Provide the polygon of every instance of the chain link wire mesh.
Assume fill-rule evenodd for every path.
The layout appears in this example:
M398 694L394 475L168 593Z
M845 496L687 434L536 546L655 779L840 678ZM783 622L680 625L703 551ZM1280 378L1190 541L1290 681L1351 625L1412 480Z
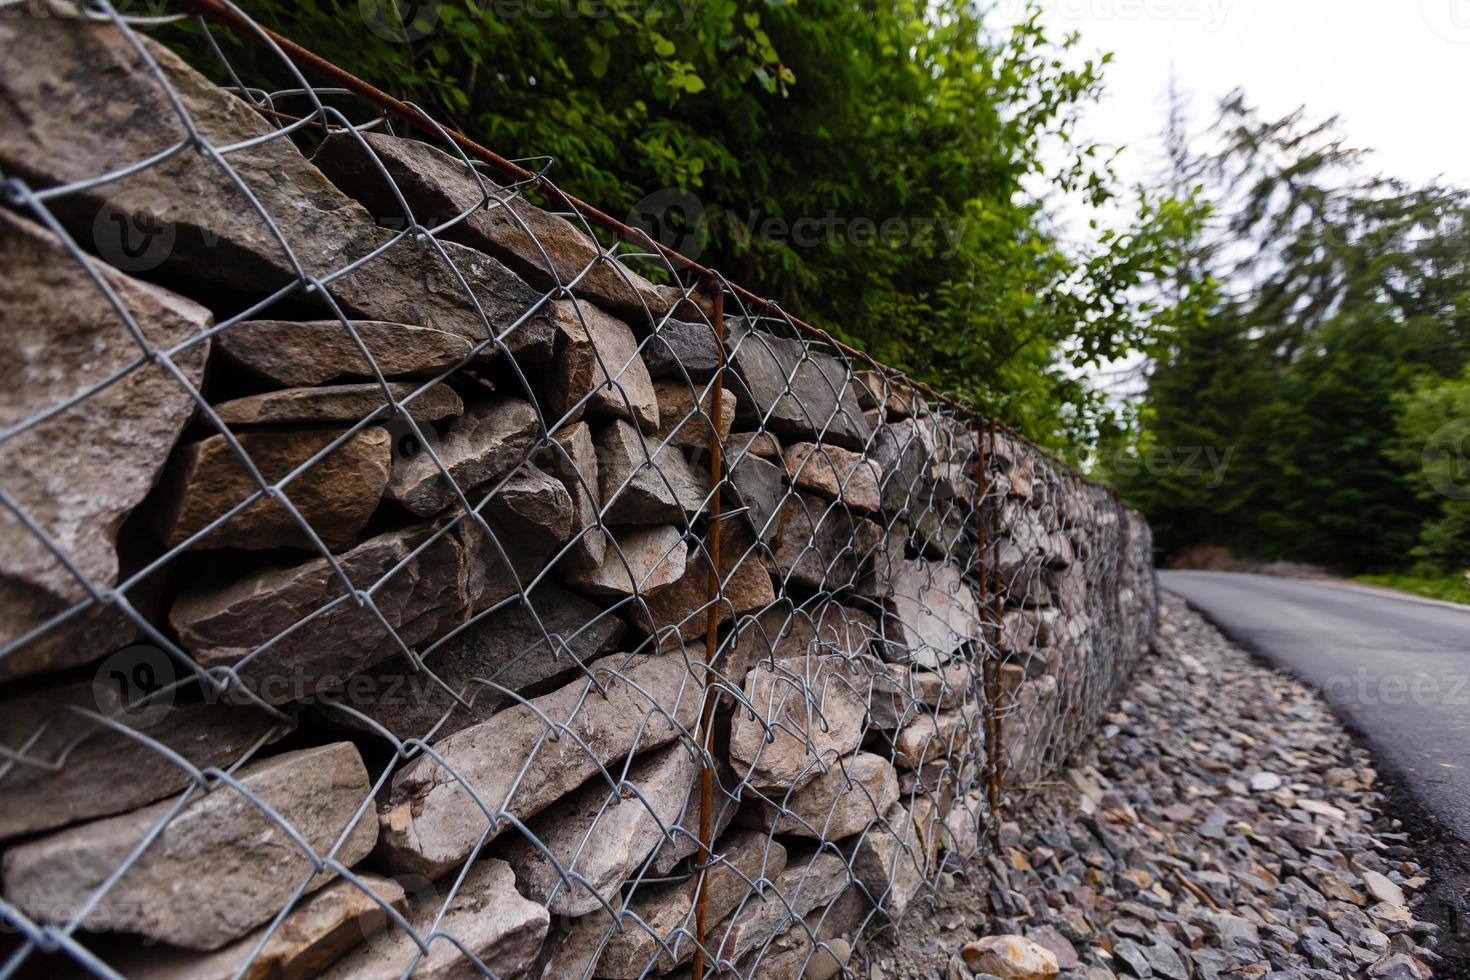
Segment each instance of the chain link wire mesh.
M889 370L563 194L535 167L506 166L417 111L304 58L230 6L208 0L163 17L129 18L108 5L7 4L0 19L0 165L4 256L0 631L1 976L824 976L861 967L862 941L929 906L941 874L981 855L1009 796L1058 766L1089 733L1153 632L1149 530L1139 517L1005 429ZM240 76L220 32L266 48L295 84L285 89ZM182 18L203 32L217 61L192 68L160 43Z

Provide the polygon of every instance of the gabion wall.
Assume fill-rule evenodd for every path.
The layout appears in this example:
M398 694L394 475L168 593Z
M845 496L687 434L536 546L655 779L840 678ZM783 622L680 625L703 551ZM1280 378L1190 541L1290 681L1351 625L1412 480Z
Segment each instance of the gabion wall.
M1149 530L1138 516L1006 431L857 356L725 281L602 222L536 175L499 174L430 122L379 115L362 87L265 90L212 83L107 7L0 17L0 270L0 450L0 736L1 976L82 973L149 977L640 976L671 973L827 977L847 966L860 939L926 906L941 871L980 853L1008 796L1056 766L1089 732L1151 635L1154 601ZM236 18L246 42L271 42Z

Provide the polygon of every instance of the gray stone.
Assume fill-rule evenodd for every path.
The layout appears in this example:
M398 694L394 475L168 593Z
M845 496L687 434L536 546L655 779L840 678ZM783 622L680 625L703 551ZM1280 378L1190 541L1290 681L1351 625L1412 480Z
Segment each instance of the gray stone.
M519 836L502 853L514 870L520 891L558 915L579 916L616 903L623 883L643 863L678 819L691 785L697 782L700 766L687 746L677 742L638 757L623 776L621 765L609 770L617 786L598 776L528 822L528 830L540 847Z
M272 640L276 641L239 669L243 682L270 703L282 703L340 685L347 678L401 650L373 611L347 598L341 580L324 557L292 567L262 569L222 585L205 584L185 589L168 614L183 646L206 668L234 665ZM417 527L373 537L336 559L356 589L374 588L373 602L399 640L411 646L437 638L467 620L475 611L516 592L516 574L523 580L540 559L511 550L514 570L489 545L478 525L461 522L429 543L433 527ZM502 534L502 541L514 549L515 543Z
M538 456L540 465L563 483L572 500L577 537L564 560L570 568L589 569L601 565L606 553L606 534L598 522L601 509L599 467L590 428L584 421L555 432L555 445L549 447Z
M749 667L761 660L780 660L811 655L834 654L851 659L867 654L870 641L880 636L876 621L867 613L830 601L817 603L813 608L795 607L790 599L783 598L753 617L742 617L734 646L728 659L727 673L732 683L741 683ZM864 677L861 681L866 692L867 682Z
M722 361L720 345L711 326L706 323L664 319L657 324L642 347L642 356L652 378L691 382L706 382L720 368Z
M800 917L832 900L852 880L845 862L834 853L823 852L806 859L791 860L773 880L767 896L751 891L734 913L709 930L708 936L718 947L718 959L740 961L743 976L799 976L806 952L795 958L796 973L783 972L778 964L792 961L791 950L779 946L783 934L796 933L809 943L809 938ZM774 937L778 937L769 947L773 961L754 955Z
M723 489L725 499L731 508L744 508L743 522L768 545L776 540L783 529L783 504L790 492L786 484L784 468L752 453L742 452L732 458L728 451L723 458L727 480Z
M963 752L970 739L972 727L978 728L978 706L972 706L970 710L933 713L920 713L900 729L894 740L894 764L902 768L917 769L938 758L955 758Z
M853 515L843 507L809 494L791 494L782 504L780 538L770 558L773 573L786 584L832 592L854 584L861 578L866 562L883 540L883 529L873 522Z
M325 546L336 551L351 546L376 510L388 483L392 457L388 430L372 425L355 433L290 480L281 491ZM183 543L263 490L233 445L221 434L179 448L170 463L164 482L164 502L156 516L156 525L170 548ZM287 547L317 549L306 530L284 504L261 496L192 545L200 549L229 547L253 550ZM233 436L260 476L273 485L341 440L345 430L314 427L241 432Z
M1153 970L1148 958L1146 950L1132 939L1124 939L1115 943L1113 949L1113 958L1122 964L1134 977L1147 978L1153 976Z
M897 378L890 378L875 370L861 370L853 372L853 389L859 405L864 411L881 408L884 418L890 422L911 417L922 412L924 408L923 398L918 391Z
M741 816L742 822L774 833L834 841L860 833L899 800L898 776L892 764L882 757L866 752L860 752L831 764L827 773L819 775L800 789L789 794L777 794L765 799L755 798Z
M401 417L388 404L381 385L374 382L279 390L236 399L213 406L220 421L230 425L330 422L356 423L375 414L378 421L387 422ZM407 382L396 382L389 385L394 400L402 403L412 395L413 399L403 406L416 421L433 421L463 412L463 402L448 385L437 384L416 395L420 385Z
M87 395L88 391L138 361L144 352L95 281L48 230L0 210L0 262L6 270L7 287L0 301L0 425L10 429L83 395L85 400L6 440L3 451L6 493L92 584L105 589L118 583L117 530L155 483L181 431L194 414L194 399L160 363L138 363L119 380ZM0 589L0 644L9 644L89 595L84 587L9 507L0 509L0 550L6 557ZM151 345L166 350L207 329L213 320L206 309L162 289L137 281L96 262L88 265L114 291ZM0 659L0 677L16 677L84 662L107 650L65 640L18 649ZM202 382L209 346L207 340L176 356L175 364L196 388ZM16 66L10 58L0 70L0 92ZM0 37L11 37L20 21L0 24ZM61 63L73 63L74 53L64 52ZM7 122L2 145L15 128Z
M529 608L518 603L476 619L421 654L424 670L416 673L405 658L396 656L346 682L340 701L400 738L443 737L485 720L517 700L501 688L521 694L609 652L625 633L625 623L550 582L542 582L529 594ZM329 721L368 732L376 729L351 713L327 708L321 713ZM449 692L456 692L467 704L458 704Z
M906 421L881 425L875 428L871 446L867 451L880 470L880 501L885 512L896 513L920 506L925 502L924 487L928 464L933 454L933 446L917 420Z
M305 879L311 891L331 881L334 871L311 876L312 861L275 819L228 784L196 796L162 831L93 908L87 922L192 949L215 949L271 919L290 899ZM345 839L332 855L345 866L355 863L371 851L377 832L370 812L353 824L358 808L371 794L366 768L352 743L340 742L287 753L246 765L234 777L242 787L271 808L318 856L327 854L345 833ZM13 847L3 857L4 896L39 921L61 925L105 882L176 805L165 801L132 812L68 829Z
M726 458L732 458L742 453L747 453L779 464L782 463L782 449L779 441L773 433L764 430L753 432L732 432L724 446Z
M651 597L681 581L687 569L688 547L681 532L671 526L626 528L611 534L601 565L590 569L570 569L566 575L567 583L585 594L604 598Z
M859 838L853 850L851 861L852 873L863 885L872 901L890 917L896 919L902 915L922 885L924 872L923 848L908 810L901 804L895 803L883 821L872 826Z
M542 291L575 282L573 293L641 321L669 310L679 292L655 285L613 258L600 256L598 244L567 220L530 203L523 192L502 187L480 173L472 172L465 161L430 144L381 133L360 133L371 149L371 155L354 134L338 133L326 138L313 160L334 183L368 207L379 220L399 226L406 220L399 199L382 176L381 163L422 226L433 226L470 213L442 232L446 238L493 255Z
M671 971L691 959L695 947L690 935L694 930L694 898L699 879L695 877L682 882L642 886L615 908L624 916L620 932L605 912L595 912L576 920L564 945L545 973L545 978L591 975L618 980L633 980L649 973ZM716 857L704 877L707 914L713 924L729 914L750 892L752 883L764 877L774 881L786 866L786 851L779 842L751 831L737 830L718 840L711 851ZM605 941L605 945L594 966L597 949Z
M871 432L851 388L843 362L794 339L777 337L753 328L745 318L731 317L727 319L727 347L740 381L731 380L740 399L739 423L774 430L779 436L799 441L819 441L861 451Z
M98 216L148 212L165 228L162 247L144 256L152 267L207 294L214 286L266 296L299 280L302 273L323 278L353 268L331 280L328 290L348 317L433 326L480 342L502 332L536 305L542 295L493 258L452 242L425 243L380 228L367 211L338 190L254 106L212 84L168 50L144 35L136 38L162 71L167 87L142 68L132 38L110 25L78 17L13 20L0 27L0 46L17 54L0 69L0 101L4 106L0 159L7 173L40 188L92 178L112 168L117 160L145 160L191 137L169 96L177 97L199 137L218 147L231 146L228 164L253 197L247 197L214 159L188 147L129 175L123 186L110 182L84 187L58 201L57 215L78 239L116 262L131 259ZM546 360L551 354L552 327L544 309L527 318L504 341L519 360Z
M663 746L694 726L701 702L701 690L680 656L630 658L614 655L589 666L593 676L504 711L433 744L437 758L422 755L396 773L386 800L379 804L380 857L389 867L432 877L452 869L468 857L482 837L493 838L510 825L502 818L493 826L482 805L492 814L509 813L524 821L557 800L616 759ZM544 717L559 727L550 731Z
M163 946L136 948L108 959L108 965L133 980L294 980L317 976L340 956L390 922L384 905L404 914L409 906L403 887L396 881L359 871L356 882L340 878L304 899L267 938L269 925L212 953L201 953ZM263 939L264 947L254 953Z
M859 454L833 446L826 446L809 443L796 443L786 446L784 453L784 466L797 487L818 494L827 500L838 500L857 510L874 513L880 509L879 483L880 473L876 464Z
M886 659L932 668L942 665L963 645L978 640L980 635L979 606L974 592L953 565L917 559L905 562L895 577L888 600L890 612L884 621L885 643L881 651Z
M855 665L842 656L809 656L755 664L744 679L745 703L738 706L732 718L729 753L736 774L762 790L798 790L855 750L862 739L866 714L865 686Z
M127 676L114 685L105 678L22 694L0 703L0 747L28 761L11 761L0 774L0 838L56 828L86 819L123 812L179 792L191 783L190 774L147 742L117 731L81 714L83 710L113 717L200 768L231 766L260 739L285 734L291 726L257 709L223 704L186 704L156 709L135 701L139 694Z
M629 326L590 304L559 301L552 304L552 315L558 333L555 354L549 370L546 401L552 413L573 422L585 412L599 416L610 416L634 423L644 432L657 431L660 421L660 403L638 350L638 345Z
M660 446L656 439L640 436L637 429L626 421L616 420L596 435L605 523L614 525L665 523L682 525L699 513L708 492L708 478L697 473L679 448L671 445Z
M574 503L565 485L528 462L510 475L494 491L485 509L497 527L505 530L497 539L508 549L531 547L539 553L555 551L568 542L576 531Z
M423 517L438 513L455 501L454 485L468 496L472 489L505 476L526 461L542 433L535 410L523 400L501 397L468 406L465 413L449 421L441 435L434 439L427 427L423 430L439 462L425 449L396 459L388 487L389 493L416 515Z
M524 898L516 891L513 874L507 863L493 858L475 862L460 883L451 878L440 883L444 893L433 887L411 897L407 920L415 935L406 933L395 924L373 935L320 975L325 980L395 980L411 972L414 977L431 980L483 976L518 977L534 962L550 924L547 909ZM432 929L435 934L425 953L418 942L427 941ZM447 890L458 884L451 896Z
M386 378L438 374L469 360L474 344L462 335L430 327L379 321L352 321L349 326L337 320L298 321L258 320L236 323L214 337L219 349L234 361L262 377L284 387L316 386L345 376L372 377L374 364Z

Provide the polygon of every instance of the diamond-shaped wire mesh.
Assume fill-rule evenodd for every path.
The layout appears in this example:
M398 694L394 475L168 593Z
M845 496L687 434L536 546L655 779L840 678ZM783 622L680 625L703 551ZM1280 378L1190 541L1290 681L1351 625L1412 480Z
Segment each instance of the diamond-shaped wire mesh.
M107 6L7 5L0 23L0 257L4 394L0 398L0 701L1 975L634 977L687 971L777 977L859 966L861 941L929 904L940 876L981 854L1008 795L1043 777L1084 740L1151 635L1154 604L1149 530L1139 517L1004 429L878 365L564 195L538 169L507 168L406 105L385 113L371 91L284 50L234 8L212 1L179 5L211 42L222 30L267 47L295 86L267 90L226 59L192 68L162 44L176 17L130 20Z

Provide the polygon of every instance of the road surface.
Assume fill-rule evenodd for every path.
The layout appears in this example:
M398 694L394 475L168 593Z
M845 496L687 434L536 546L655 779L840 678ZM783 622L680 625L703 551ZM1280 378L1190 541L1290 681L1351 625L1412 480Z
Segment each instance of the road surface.
M1394 772L1441 827L1470 843L1470 606L1460 607L1376 589L1245 574L1202 572L1162 572L1160 583L1202 611L1232 638L1319 688L1341 716L1364 736L1382 764Z

